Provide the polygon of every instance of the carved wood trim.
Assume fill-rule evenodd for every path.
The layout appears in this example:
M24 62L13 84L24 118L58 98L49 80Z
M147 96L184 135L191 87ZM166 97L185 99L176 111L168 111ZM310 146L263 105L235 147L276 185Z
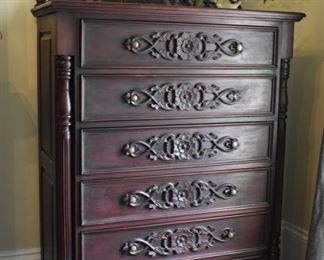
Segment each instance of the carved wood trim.
M203 204L209 204L213 203L218 199L227 200L232 198L237 195L238 191L237 187L232 184L227 184L218 185L210 181L208 182L200 180L189 183L184 182L178 183L174 183L170 182L159 186L155 185L144 191L137 191L126 194L123 199L125 205L132 207L146 207L150 209L163 209L178 208L197 207Z
M285 149L286 135L286 123L288 104L288 83L290 67L290 59L281 59L280 70L279 100L278 120L277 141L276 168L275 187L276 187L274 200L273 207L274 211L273 216L273 222L271 245L270 260L279 260L280 254L280 244L281 226L282 204L283 187L284 171Z
M195 60L201 62L211 60L216 60L225 55L233 58L243 52L243 45L239 40L231 39L223 40L218 34L211 35L207 33L201 32L195 34L190 32L156 32L149 36L136 36L126 40L125 45L128 50L136 54L149 55L157 59L188 61Z
M190 134L185 133L175 134L171 133L160 136L154 136L146 141L135 141L125 145L124 150L125 155L135 158L139 157L144 154L148 154L148 158L151 160L163 160L167 161L174 160L178 160L201 159L215 156L219 152L229 153L237 150L239 146L239 142L237 138L226 136L220 137L213 133L204 134L197 132L198 133Z
M233 88L222 89L215 85L206 86L204 83L198 83L193 85L189 83L182 83L178 84L172 83L165 83L161 85L155 85L146 90L133 90L125 94L125 101L129 104L136 107L146 104L149 107L156 110L175 111L173 110L188 111L194 110L201 111L208 109L216 109L220 104L229 105L235 105L240 99L240 92Z
M227 227L220 229L210 226L197 226L190 228L179 228L174 230L170 229L156 233L152 233L144 239L142 238L135 238L124 244L122 248L122 251L127 254L133 256L144 253L152 257L161 256L168 256L178 254L183 254L192 251L194 252L208 249L212 247L217 243L225 243L233 239L236 234L232 228Z
M57 167L56 171L57 177L57 181L56 186L57 190L57 195L58 235L58 259L71 260L72 239L71 236L72 233L71 228L71 196L70 192L71 174L71 156L70 152L71 148L70 139L71 113L70 88L72 72L72 57L65 55L55 55L55 74L56 100L55 104L56 110L56 162Z

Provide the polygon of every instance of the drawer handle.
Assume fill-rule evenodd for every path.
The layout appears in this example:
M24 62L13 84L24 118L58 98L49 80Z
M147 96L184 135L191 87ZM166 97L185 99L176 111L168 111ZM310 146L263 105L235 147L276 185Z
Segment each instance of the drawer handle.
M227 229L223 231L222 235L223 239L228 240L233 239L235 236L236 235L234 231L233 233L233 230L229 229Z
M124 146L124 154L130 157L136 158L147 153L150 160L158 160L158 159L167 161L174 160L179 160L200 159L212 157L221 152L227 153L232 152L238 149L240 145L238 139L229 136L219 137L215 133L204 134L199 132L192 134L167 134L160 136L154 136L146 141L134 141Z
M236 43L234 49L235 47L235 51L240 53L243 52L243 44L241 43Z
M159 85L155 85L145 90L133 90L125 94L125 102L133 106L147 105L149 107L156 110L175 111L173 110L188 111L194 110L201 111L208 109L217 109L221 104L226 105L235 105L241 98L240 91L233 88L222 89L215 85L210 85L210 86L200 83L192 85L191 83L166 83Z
M178 208L197 207L206 204L210 204L215 202L219 199L227 200L232 198L238 194L238 190L236 186L232 184L226 184L218 185L209 180L209 182L198 180L190 183L182 182L174 183L170 182L159 186L155 185L149 188L145 191L137 191L126 194L123 198L123 202L126 206L133 207L146 207L150 209L165 209Z
M133 49L137 49L141 46L140 45L139 41L134 40L134 42L133 40L131 44L133 45L131 46Z
M147 254L152 257L159 256L170 256L170 255L187 253L190 251L194 252L208 249L216 245L216 243L225 243L235 238L236 234L232 228L226 227L221 229L211 226L196 226L191 228L178 228L174 230L170 229L156 233L152 233L145 238L135 238L125 243L122 248L122 251L127 254L132 255Z
M234 57L243 52L243 45L240 41L233 39L224 40L219 35L215 34L212 35L204 32L195 33L187 32L156 32L149 36L137 36L127 39L125 43L126 48L130 51L137 54L149 55L157 59L161 59L175 61L175 60L182 61L190 61L194 60L199 61L217 60L224 55Z
M229 144L232 148L234 150L238 149L240 145L237 139L235 140L231 140Z

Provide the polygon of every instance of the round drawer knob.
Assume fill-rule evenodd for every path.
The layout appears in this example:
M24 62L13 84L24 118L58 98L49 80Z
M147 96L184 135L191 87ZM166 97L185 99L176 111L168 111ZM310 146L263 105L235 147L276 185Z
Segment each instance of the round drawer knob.
M227 236L229 239L233 239L235 237L235 233L232 231L230 231Z
M135 156L136 150L137 149L133 146L130 146L126 147L126 155L131 156Z
M136 252L137 250L137 246L135 245L131 245L130 248L130 252L131 254Z
M238 192L239 191L235 188L232 188L230 192L231 196L236 196Z
M136 204L137 202L137 198L134 196L130 196L129 202L132 204Z
M132 48L135 49L139 48L140 47L140 43L138 41L134 40L133 42L132 40Z
M230 186L226 187L223 191L223 194L227 197L225 198L230 198L236 196L238 193L238 189L234 186Z
M126 92L125 99L125 100L128 104L136 106L139 105L138 103L140 99L140 96L137 94L132 92L128 92L127 94Z
M236 46L236 48L237 52L241 53L243 50L243 44L242 43L238 43Z
M236 139L232 141L232 148L236 150L236 148L237 150L240 145L238 140Z
M235 233L232 229L228 228L229 229L225 229L222 234L222 238L225 240L230 240L234 238L236 234Z
M135 94L132 94L130 98L131 101L133 102L137 102L139 100L139 96Z

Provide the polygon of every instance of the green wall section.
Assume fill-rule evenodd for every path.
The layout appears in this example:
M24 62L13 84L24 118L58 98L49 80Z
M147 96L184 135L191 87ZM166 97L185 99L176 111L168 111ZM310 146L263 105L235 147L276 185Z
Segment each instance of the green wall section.
M0 250L13 250L39 247L39 213L37 151L37 115L36 80L36 22L29 10L34 4L35 0L0 0L0 30L4 36L0 43L0 119L2 123L0 129L0 206L1 210L0 219ZM284 219L305 229L309 227L316 178L321 136L324 122L324 0L281 0L269 1L265 4L260 0L245 0L244 9L262 9L305 12L308 17L296 26L294 59L291 65L291 77L289 83L289 93L290 99L288 117L287 153L284 206Z
M324 124L324 0L279 0L269 1L265 4L260 0L245 0L244 5L244 9L260 9L284 11L296 11L306 13L307 17L296 25L295 34L294 57L291 63L291 71L289 83L289 96L287 140L285 174L284 205L283 212L285 220L302 228L307 230L310 224L315 185L316 181L321 140Z
M37 152L37 109L36 86L36 23L30 12L30 8L34 5L34 0L0 0L0 30L4 38L0 41L0 167L0 251L39 247L38 179Z

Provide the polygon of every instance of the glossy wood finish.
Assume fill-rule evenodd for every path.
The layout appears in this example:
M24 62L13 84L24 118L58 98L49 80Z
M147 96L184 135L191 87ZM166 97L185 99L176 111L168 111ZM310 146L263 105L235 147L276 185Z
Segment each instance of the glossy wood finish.
M189 240L194 239L186 229L192 229L198 227L202 229L207 228L211 233L201 235L201 241L208 240L211 244L207 251L200 247L195 253L190 250L183 252L179 255L171 251L169 256L162 256L158 253L153 259L162 259L166 258L174 260L178 260L183 259L188 256L189 257L184 259L204 259L206 255L214 255L214 257L228 254L230 252L240 253L244 251L262 250L266 246L267 242L265 232L265 228L267 221L264 215L250 216L217 220L206 220L202 222L193 222L184 224L172 225L169 224L164 226L156 227L149 226L141 229L131 229L116 231L107 231L82 233L82 242L84 246L82 254L83 259L87 260L93 259L102 260L106 259L108 254L113 259L151 259L152 256L147 255L151 248L144 243L139 243L138 249L142 249L139 245L143 245L143 250L134 255L130 255L126 253L129 249L123 249L126 243L136 238L141 238L147 241L147 237L153 233L162 234L168 230L175 232L173 235L174 239L170 247L176 250L177 247L183 249L180 241L182 237ZM235 234L233 238L222 242L217 241L217 230L222 230L229 227ZM152 242L147 244L154 248L156 244ZM190 247L190 241L187 242L187 246ZM226 259L232 259L232 255ZM161 238L158 235L158 242ZM161 247L164 247L161 242Z
M219 173L210 173L207 175L196 175L181 177L174 177L138 180L121 181L94 181L82 183L82 221L84 225L117 222L125 222L133 220L149 219L154 218L165 218L180 215L187 215L200 214L204 212L230 211L234 209L261 206L269 206L270 192L267 180L271 178L270 173L265 171L247 172ZM132 204L132 197L137 198Z
M234 66L247 65L276 65L276 55L274 46L276 46L277 36L276 30L272 28L264 28L260 29L243 27L210 26L184 25L180 26L173 24L170 31L170 24L156 23L130 22L132 23L95 20L82 20L82 34L81 51L82 67L105 67L128 66L149 66L153 67L172 66L195 66L199 67L212 66L223 66L230 65ZM221 45L217 54L222 55L218 58L202 58L203 60L196 59L194 54L192 58L188 59L186 55L192 51L200 53L206 53L202 49L201 42L207 42L207 49L211 52L217 48L213 42L214 40ZM230 55L226 53L232 48L236 48L235 45L230 47L226 46L228 40L236 40L242 44L242 52L235 55ZM134 38L138 37L137 43L139 46L136 52L127 50L127 40ZM168 41L163 33L170 32L176 35L176 39ZM208 34L208 40L198 41L198 34ZM162 54L169 51L180 55L167 58ZM186 38L183 33L191 33ZM193 46L186 46L189 42ZM162 34L160 36L154 34L154 33ZM173 43L175 46L168 46ZM164 37L159 41L159 37ZM169 50L173 48L178 50ZM96 44L96 48L92 47Z
M304 14L290 13L222 10L131 4L113 4L102 1L55 0L39 1L32 12L38 17L40 164L42 243L42 260L143 259L240 259L279 260L281 205L289 60L292 56L293 22L300 20ZM169 256L148 256L147 240L151 232L157 232L157 240L149 241ZM212 242L207 248L199 246L198 237L202 243ZM165 243L158 243L161 238Z
M99 75L85 75L81 77L82 97L82 117L83 121L145 120L164 119L199 118L232 117L238 117L244 115L252 116L269 115L273 115L275 111L275 78L269 77L237 77L233 76L221 77L202 77L198 78L190 77L164 77L158 76L134 77ZM136 101L131 100L135 97Z
M71 192L70 188L71 184L71 144L70 140L71 112L70 90L72 70L73 61L71 56L65 55L55 55L55 73L56 101L55 105L56 111L56 159L57 165L56 184L60 189L61 192L57 193L57 200L60 207L57 208L58 218L57 222L58 224L57 228L61 236L58 242L58 259L67 259L71 258L72 248L71 249L72 241L72 237L69 231L71 228Z
M89 174L100 173L105 174L124 171L148 171L156 169L165 169L171 166L175 168L195 166L212 165L226 163L235 163L260 160L270 160L271 152L272 124L262 124L258 125L247 125L221 126L217 125L213 126L177 127L179 128L171 127L154 129L146 128L110 129L82 130L82 174ZM191 159L184 159L178 158L164 160L162 159L152 159L150 156L156 153L163 155L173 155L173 144L170 140L170 149L161 144L153 145L159 142L155 142L149 150L147 146L152 138L185 134L193 137L197 133L201 133L207 138L198 151L206 150L208 151L213 150L216 154L208 156L202 156L195 159L192 152L193 147L196 142L184 141L178 145L189 145L182 151L184 155L189 155ZM220 150L225 147L220 143L220 149L213 149L215 146L210 139L212 133L221 139L225 137L237 138L239 144L238 148L227 151ZM143 153L135 157L127 155L127 145L135 141L145 142L146 145L139 145L137 149L143 149Z
M52 137L53 135L53 124L52 120L48 120L48 115L53 115L53 88L51 84L52 50L52 37L50 33L45 33L40 36L39 41L40 67L42 68L42 72L40 75L40 83L42 87L40 91L40 102L39 106L41 111L40 116L41 129L40 134L40 140L43 151L51 157L53 156L53 146L54 146Z

